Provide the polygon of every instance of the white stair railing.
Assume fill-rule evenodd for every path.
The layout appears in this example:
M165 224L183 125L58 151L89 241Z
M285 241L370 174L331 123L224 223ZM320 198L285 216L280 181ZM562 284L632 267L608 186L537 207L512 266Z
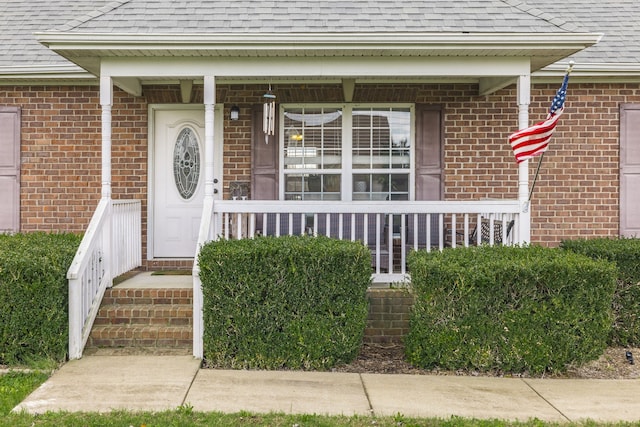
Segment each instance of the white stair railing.
M139 201L113 201L109 199L102 199L96 209L70 267L67 273L69 284L69 359L77 359L81 357L106 288L110 286L114 277L141 265L141 205Z
M203 335L204 331L203 312L203 295L200 274L199 257L202 246L213 239L213 233L213 199L205 198L203 208L203 213L199 230L198 241L194 260L192 273L193 283L193 356L197 358L203 358Z

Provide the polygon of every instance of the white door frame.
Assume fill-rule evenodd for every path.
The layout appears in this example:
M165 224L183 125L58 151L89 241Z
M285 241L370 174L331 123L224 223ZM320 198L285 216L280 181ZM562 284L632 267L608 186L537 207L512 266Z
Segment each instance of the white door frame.
M147 186L148 190L147 205L147 260L152 260L156 259L154 253L154 226L155 222L153 205L154 207L154 195L155 185L154 181L155 163L155 111L201 110L204 114L205 105L201 104L150 104L148 108L148 179ZM214 178L218 181L214 186L219 190L214 196L215 199L221 198L223 185L223 131L223 118L224 104L216 104L214 111ZM158 258L162 260L170 260L170 258Z

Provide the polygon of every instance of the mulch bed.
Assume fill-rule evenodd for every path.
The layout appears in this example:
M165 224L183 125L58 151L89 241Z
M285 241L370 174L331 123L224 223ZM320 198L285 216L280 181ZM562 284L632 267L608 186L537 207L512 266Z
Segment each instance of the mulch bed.
M436 375L454 375L506 377L532 377L527 373L483 372L461 370L453 371L440 370L436 369L428 370L414 367L405 360L403 345L386 345L364 344L357 358L352 363L336 367L332 371L339 372L389 374ZM552 378L617 379L635 379L640 378L640 362L631 364L626 356L626 351L631 351L634 356L640 358L640 348L628 348L612 347L605 350L604 354L597 360L580 367L570 367L564 374L552 374Z

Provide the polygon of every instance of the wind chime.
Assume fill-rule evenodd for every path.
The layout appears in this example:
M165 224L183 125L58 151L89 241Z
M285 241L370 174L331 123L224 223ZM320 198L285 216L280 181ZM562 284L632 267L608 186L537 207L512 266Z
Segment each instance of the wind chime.
M265 134L265 143L268 144L269 142L269 136L273 136L275 133L275 100L276 96L272 93L271 88L270 84L268 92L263 95L264 102L263 111L263 130Z

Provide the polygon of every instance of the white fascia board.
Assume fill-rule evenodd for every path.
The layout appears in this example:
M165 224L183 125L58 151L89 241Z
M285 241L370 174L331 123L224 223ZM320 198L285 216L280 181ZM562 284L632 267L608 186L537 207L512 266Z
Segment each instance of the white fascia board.
M640 63L583 63L577 62L573 64L573 69L571 75L573 80L584 79L590 79L590 81L604 81L608 79L618 80L627 79L630 81L637 81L640 77ZM555 80L560 76L564 75L569 64L568 62L562 61L548 66L531 74L532 78L539 82Z
M529 58L513 57L318 57L293 58L289 57L249 57L201 58L164 57L160 58L104 58L101 63L100 75L148 77L152 78L175 77L196 78L208 75L219 77L268 77L290 78L302 76L310 78L373 78L391 75L395 77L422 78L444 76L461 78L491 76L516 76L530 73Z
M535 50L555 47L560 48L574 47L579 50L597 43L603 35L595 33L333 33L279 33L175 34L112 34L49 32L34 33L38 41L54 50L61 49L67 50L106 49L112 50L129 49L151 50L180 49L250 50L278 50L341 49L347 50L376 49L443 49L467 49L488 50L521 49L525 48Z
M83 81L87 80L96 81L96 76L88 72L74 64L56 64L52 65L11 66L0 67L0 80L39 80L58 79L73 80L75 79Z

